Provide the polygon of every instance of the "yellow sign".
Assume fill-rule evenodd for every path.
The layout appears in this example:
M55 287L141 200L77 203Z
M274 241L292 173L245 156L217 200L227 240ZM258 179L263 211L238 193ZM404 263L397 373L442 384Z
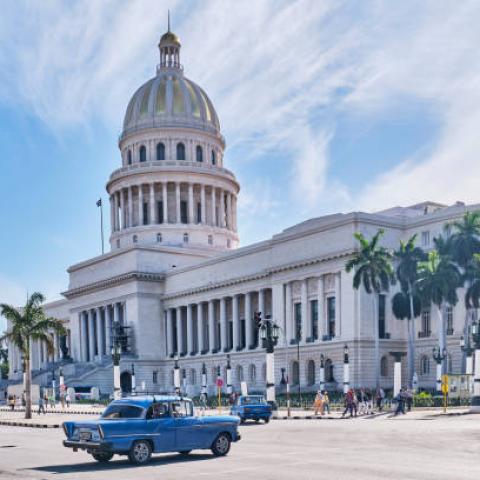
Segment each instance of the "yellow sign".
M447 394L449 391L449 382L448 375L442 375L442 383L441 390L442 388L442 393Z

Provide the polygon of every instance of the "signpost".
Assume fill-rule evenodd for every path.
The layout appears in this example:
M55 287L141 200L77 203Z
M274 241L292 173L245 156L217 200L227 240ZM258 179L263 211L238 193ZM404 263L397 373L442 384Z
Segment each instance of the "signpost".
M218 408L220 414L221 412L221 391L223 384L223 380L222 380L219 375L216 382L218 394Z
M448 375L444 374L441 378L441 389L443 396L443 409L444 413L446 413L447 407L447 400L449 389L449 380Z

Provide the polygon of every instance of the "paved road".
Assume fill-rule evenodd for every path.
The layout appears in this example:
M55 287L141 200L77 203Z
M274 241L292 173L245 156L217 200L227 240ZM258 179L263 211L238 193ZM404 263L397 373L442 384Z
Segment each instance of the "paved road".
M226 458L215 458L208 452L194 452L187 460L175 454L157 455L149 465L142 467L131 466L123 457L116 457L106 466L100 465L84 452L75 453L62 447L63 433L61 429L40 429L16 427L0 427L0 479L69 479L73 480L92 479L148 479L152 478L173 479L248 479L256 477L264 479L344 479L459 480L479 478L480 472L478 449L480 438L480 416L463 416L443 417L421 414L392 419L384 417L341 420L306 420L274 421L267 425L247 425L241 427L242 440L234 446Z

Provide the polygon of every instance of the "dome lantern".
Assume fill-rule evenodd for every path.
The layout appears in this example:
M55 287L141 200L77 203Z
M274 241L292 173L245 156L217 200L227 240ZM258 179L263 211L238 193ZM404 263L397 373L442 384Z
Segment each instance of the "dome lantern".
M170 30L170 12L168 12L168 29L166 33L162 35L159 43L160 57L160 63L157 68L157 72L163 68L172 68L182 70L183 68L180 62L180 52L181 44L177 35Z

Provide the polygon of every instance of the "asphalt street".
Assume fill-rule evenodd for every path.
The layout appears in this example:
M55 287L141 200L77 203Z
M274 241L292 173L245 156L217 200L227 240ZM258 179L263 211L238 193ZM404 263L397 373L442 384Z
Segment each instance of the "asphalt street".
M38 429L26 427L0 427L0 479L116 479L199 479L203 478L228 479L249 479L257 477L264 479L346 479L457 480L478 478L480 471L478 449L480 438L480 415L442 417L411 414L401 418L378 417L341 420L305 420L273 421L267 425L246 425L241 427L242 440L233 445L228 457L216 458L208 451L195 451L186 459L177 454L154 455L151 463L143 467L131 466L124 457L116 457L107 465L100 465L84 452L74 453L62 446L63 434L62 429Z

